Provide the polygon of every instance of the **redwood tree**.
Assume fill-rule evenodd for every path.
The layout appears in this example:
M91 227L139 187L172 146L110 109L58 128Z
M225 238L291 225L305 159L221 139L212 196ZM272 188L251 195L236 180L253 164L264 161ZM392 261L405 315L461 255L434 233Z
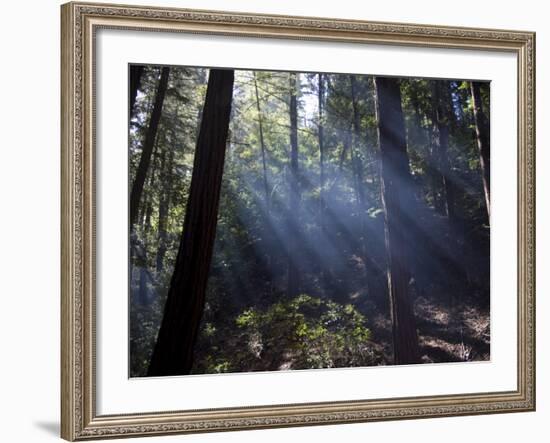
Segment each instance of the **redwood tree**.
M436 163L433 165L438 172L442 193L441 199L437 199L436 207L449 218L450 221L454 221L455 215L454 207L455 203L455 196L454 187L452 179L448 153L449 143L449 130L451 115L450 105L452 106L449 90L447 85L440 82L432 82L432 105L433 139L433 161Z
M164 310L164 314L148 370L148 375L153 376L180 375L189 374L193 365L193 352L204 308L207 281L213 250L217 220L218 208L231 110L234 75L234 70L212 69L210 72L199 134L197 142L191 184L179 248Z
M412 213L414 205L411 189L412 182L406 143L406 136L401 101L400 85L398 79L375 77L375 83L381 168L381 188L385 219L385 236L388 265L387 273L391 312L395 364L419 363L418 336L409 292L411 237L408 226L413 222Z
M489 122L483 107L481 91L483 83L479 82L471 82L471 91L473 102L473 110L476 129L476 138L479 151L480 160L486 204L488 216L490 216L490 145Z

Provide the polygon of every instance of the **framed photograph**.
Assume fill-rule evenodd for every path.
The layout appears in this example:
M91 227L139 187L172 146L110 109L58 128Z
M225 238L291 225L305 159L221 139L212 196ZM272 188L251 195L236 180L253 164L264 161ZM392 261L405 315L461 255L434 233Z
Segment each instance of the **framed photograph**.
M535 410L535 34L527 32L83 3L63 4L62 13L62 437L70 440L357 422Z

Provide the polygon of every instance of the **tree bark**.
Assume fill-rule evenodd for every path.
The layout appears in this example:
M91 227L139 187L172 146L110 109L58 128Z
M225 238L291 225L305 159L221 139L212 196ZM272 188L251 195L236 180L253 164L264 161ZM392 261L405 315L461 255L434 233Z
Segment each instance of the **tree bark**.
M297 267L298 256L298 247L297 242L299 235L298 221L300 198L299 169L298 156L298 131L297 120L298 116L297 103L297 91L299 84L299 74L291 73L289 79L289 86L290 94L289 107L290 129L290 163L289 186L289 209L288 222L289 228L288 257L288 273L287 296L294 297L299 294L299 271Z
M213 252L219 202L231 110L234 75L234 70L211 69L209 77L202 120L196 148L191 185L185 216L184 224L174 270L164 310L164 314L148 370L148 376L182 375L190 373L193 365L193 352L204 308L207 280Z
M438 169L442 187L441 209L448 218L450 222L454 222L455 216L455 209L454 207L455 195L448 156L450 113L450 108L451 104L446 102L450 97L447 90L445 95L445 86L438 81L432 81L433 114L435 127L435 132L437 136L437 142L434 147L437 149L436 158L436 168Z
M130 226L133 230L139 211L139 207L145 181L151 158L157 132L162 112L162 109L168 82L169 72L169 67L163 67L155 97L155 101L142 149L142 153L130 195Z
M471 82L471 91L473 102L473 110L476 129L476 138L479 152L486 205L488 216L490 219L490 143L489 122L483 108L481 93L482 82Z
M409 293L411 237L407 227L410 222L413 203L411 188L412 182L406 143L406 136L401 101L400 87L397 79L376 77L375 82L379 143L381 156L381 180L382 198L385 216L385 237L388 260L388 285L390 300L395 364L404 364L419 363L420 357L416 324Z
M261 108L260 104L258 87L256 73L254 70L253 74L255 91L257 113L258 119L259 130L261 150L262 163L263 173L263 179L265 199L266 210L269 214L270 201L269 203L269 189L267 175L266 152L264 136L263 127L263 122Z

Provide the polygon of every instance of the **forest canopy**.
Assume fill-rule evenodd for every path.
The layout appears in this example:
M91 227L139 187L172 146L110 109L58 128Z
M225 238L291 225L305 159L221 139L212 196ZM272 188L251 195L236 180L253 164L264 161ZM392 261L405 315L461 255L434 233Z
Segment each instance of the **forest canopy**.
M131 377L324 368L488 360L490 355L490 247L490 83L453 79L393 78L354 74L260 71L148 65L129 65L129 109L130 373Z

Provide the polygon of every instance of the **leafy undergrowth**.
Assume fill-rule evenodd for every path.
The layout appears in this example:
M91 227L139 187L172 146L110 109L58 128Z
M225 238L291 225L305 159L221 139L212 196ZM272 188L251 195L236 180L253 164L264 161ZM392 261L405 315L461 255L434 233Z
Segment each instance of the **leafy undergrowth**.
M375 303L367 302L356 305L349 303L338 303L328 299L303 294L293 299L285 299L262 308L257 307L244 309L238 315L216 325L208 322L204 323L195 354L196 362L193 373L214 373L357 367L393 364L391 322L388 315ZM422 363L433 363L485 361L490 359L490 332L489 309L482 309L474 299L443 299L427 295L415 297L414 308L418 329Z
M367 325L367 319L351 304L344 305L324 299L303 294L295 298L279 301L264 309L248 308L235 318L235 329L232 335L226 336L220 347L220 335L212 324L204 324L203 341L197 349L197 363L194 369L195 373L258 371L370 366L382 363L383 357L375 343L371 342L371 332Z

